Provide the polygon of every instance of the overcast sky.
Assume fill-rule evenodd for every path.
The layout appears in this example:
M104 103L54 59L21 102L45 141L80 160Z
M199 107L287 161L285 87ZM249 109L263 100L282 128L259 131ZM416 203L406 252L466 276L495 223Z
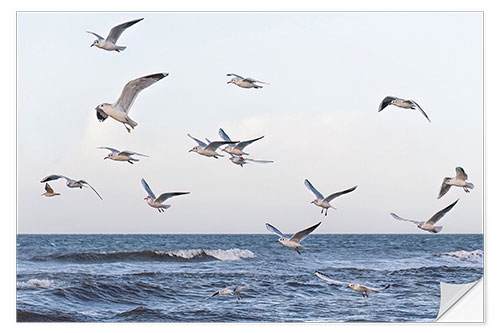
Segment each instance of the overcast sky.
M482 232L483 169L482 158L482 13L58 13L22 13L18 17L18 233L264 233L267 221L289 234L323 220L317 233L424 233L412 224L394 220L388 213L423 221L458 198L462 199L440 223L444 233ZM275 160L275 164L236 166L226 158L214 160L187 151L196 145L186 134L216 140L220 126L236 141L266 136L246 149L253 158ZM140 93L129 115L139 124L129 135L123 125L110 118L99 124L94 107L103 102L115 102L127 81L156 72L169 72L169 76ZM117 43L128 47L122 54L89 47L95 38L84 31L89 30L105 36L112 26L140 17L145 19L127 30ZM55 173L89 181L105 199L101 202L91 190L68 189L61 179L50 184L62 196L43 198L42 177ZM170 191L188 191L192 194L167 201L173 206L161 215L144 202L145 193L139 181L143 176L157 194ZM336 199L327 217L320 216L320 208L311 204L314 195L302 184L306 177L325 195L358 185L356 191ZM437 199L442 178L455 175L455 166L463 166L475 188L468 194L454 187L442 199ZM413 99L430 115L431 124L418 112L390 107L378 114L378 104L387 95ZM134 165L107 160L99 145L132 150L150 155ZM226 84L230 71L272 83L262 89L249 90Z

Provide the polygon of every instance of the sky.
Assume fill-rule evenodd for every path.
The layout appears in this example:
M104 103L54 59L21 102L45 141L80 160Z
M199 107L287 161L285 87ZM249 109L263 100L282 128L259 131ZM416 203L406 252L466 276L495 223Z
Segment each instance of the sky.
M444 233L482 233L483 169L483 76L482 13L121 13L18 13L17 103L18 233L266 233L266 221L290 234L322 221L316 233L424 233L412 224L394 220L388 213L423 221L458 198L460 202L440 222ZM235 166L227 158L214 160L187 151L196 145L186 134L216 140L221 126L232 139L243 140L266 136L245 149L252 158L274 160L274 164ZM99 124L94 107L104 102L114 102L127 82L138 77L166 71L169 76L140 93L128 115L139 124L129 135L121 124L110 118ZM95 38L85 30L105 35L113 25L143 17L142 21L125 31L117 44L128 46L124 52L116 53L89 47ZM50 184L61 196L46 199L40 179L52 173L89 181L105 199L101 202L91 190L68 189L62 179ZM144 177L156 194L172 191L188 191L192 194L168 200L172 207L161 214L143 202L146 194L139 181ZM444 176L454 176L456 166L463 166L475 188L468 194L454 187L440 200L436 199ZM333 200L328 216L320 216L321 209L309 203L315 198L303 183L307 177L324 196L357 185L356 191ZM387 95L415 99L433 121L429 123L419 112L390 107L377 113L379 102ZM151 156L133 165L103 159L107 152L97 146L106 146L137 151ZM243 89L226 83L231 72L272 83L262 89Z

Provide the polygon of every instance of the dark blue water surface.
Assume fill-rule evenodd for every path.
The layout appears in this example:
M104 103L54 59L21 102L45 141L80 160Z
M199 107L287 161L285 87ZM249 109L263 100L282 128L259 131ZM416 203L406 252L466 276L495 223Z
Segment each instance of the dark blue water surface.
M329 235L313 234L302 242L308 249L301 255L275 242L275 235L17 235L17 321L66 321L231 322L289 322L316 321L321 322L354 321L433 321L438 314L440 299L440 281L450 283L469 283L477 280L483 276L483 235L422 234L418 235ZM376 287L390 284L390 288L366 298L348 288L331 286L313 274L318 270L337 280L357 282ZM233 295L222 295L207 299L214 291L237 284L250 286L243 293L240 302Z

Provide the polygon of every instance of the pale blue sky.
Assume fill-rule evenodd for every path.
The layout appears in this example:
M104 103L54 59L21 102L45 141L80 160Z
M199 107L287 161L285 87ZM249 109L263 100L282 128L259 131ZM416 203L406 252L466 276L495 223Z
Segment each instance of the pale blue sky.
M264 233L267 221L288 234L323 220L319 233L422 233L413 225L393 220L388 213L395 212L404 217L424 220L459 197L461 202L442 220L443 233L482 232L482 14L476 13L28 13L20 13L18 23L18 233ZM265 138L247 148L252 158L276 160L273 165L250 165L240 168L226 160L209 159L186 151L195 145L185 134L216 140L219 126L235 139L249 139L265 134ZM140 124L130 135L112 118L100 124L95 117L95 106L103 102L114 102L128 80L158 72L170 72L168 77L140 93L129 115ZM94 39L86 30L105 35L112 26L141 16L145 19L125 32L118 42L128 48L120 54L89 47ZM105 199L101 202L91 191L66 188L62 180L51 184L62 196L55 198L40 197L44 187L38 180L54 172L90 182ZM332 202L338 209L325 217L319 214L320 208L309 204L313 197L302 183L306 177L325 195L357 185L359 189ZM156 193L188 190L191 195L170 200L171 208L161 215L146 205L140 179L144 177ZM436 199L443 176L453 176L455 166L463 166L476 187L469 195L456 187L440 200ZM419 113L391 107L378 114L378 104L387 94L416 100L432 119L431 125ZM102 145L134 150L151 155L135 165L103 160L106 152L94 148ZM247 90L226 84L229 71L272 83L261 90Z

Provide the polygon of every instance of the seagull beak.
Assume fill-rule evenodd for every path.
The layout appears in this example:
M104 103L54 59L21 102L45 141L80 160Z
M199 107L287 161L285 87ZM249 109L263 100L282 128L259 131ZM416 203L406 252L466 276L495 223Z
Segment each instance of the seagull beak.
M193 149L192 149L187 152L191 152L195 150Z
M95 45L93 44L91 45L89 46L92 47Z
M275 241L275 242L279 242L279 239Z
M231 83L231 81L228 81L227 84Z
M103 158L105 159L104 160L108 159L108 156L107 156Z

